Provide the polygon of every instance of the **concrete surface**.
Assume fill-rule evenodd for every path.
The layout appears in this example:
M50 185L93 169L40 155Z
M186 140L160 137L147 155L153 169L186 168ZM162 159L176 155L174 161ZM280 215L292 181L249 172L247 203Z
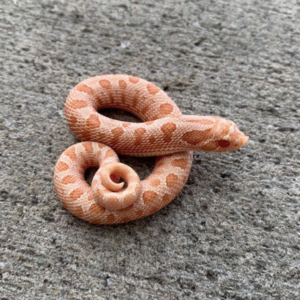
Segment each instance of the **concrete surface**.
M1 111L0 128L1 150L0 212L1 216L0 251L0 299L70 299L74 300L105 299L300 299L299 182L300 150L299 146L300 88L299 80L300 56L300 2L295 0L240 0L222 1L197 0L67 1L1 0L0 5L0 55ZM65 97L74 85L87 77L105 73L127 73L147 79L164 88L186 114L217 114L233 120L251 137L245 148L230 154L195 153L194 165L188 183L178 198L163 210L148 218L124 225L112 226L93 226L75 218L63 209L54 192L52 179L53 167L59 155L69 146L76 142L65 123L63 113ZM139 159L121 158L137 168L143 177L153 166L153 159Z

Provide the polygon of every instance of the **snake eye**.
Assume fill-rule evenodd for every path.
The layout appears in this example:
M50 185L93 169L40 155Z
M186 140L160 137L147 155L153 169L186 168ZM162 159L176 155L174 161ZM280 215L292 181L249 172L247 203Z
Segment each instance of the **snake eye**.
M229 146L230 144L231 143L227 140L220 140L219 139L218 144L221 148L225 148Z

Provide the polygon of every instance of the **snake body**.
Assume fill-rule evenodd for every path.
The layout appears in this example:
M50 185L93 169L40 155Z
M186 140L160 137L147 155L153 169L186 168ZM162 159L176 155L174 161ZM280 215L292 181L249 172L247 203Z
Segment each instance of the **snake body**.
M86 221L97 224L107 224L122 223L142 218L154 213L172 201L182 189L186 182L189 175L192 163L192 150L198 150L220 152L235 150L244 145L248 139L233 122L216 116L183 116L176 104L170 99L166 93L153 84L143 79L126 75L101 75L84 80L71 90L66 100L65 111L68 124L75 136L84 142L71 146L60 156L55 167L54 176L54 183L58 196L65 207L74 215ZM154 169L150 176L140 182L138 175L129 167L120 163L116 153L135 156L157 156ZM124 122L108 118L97 112L105 108L116 108L129 111L141 119L143 123ZM99 168L94 177L91 186L84 180L84 171L91 166ZM118 178L123 178L127 186L120 182Z

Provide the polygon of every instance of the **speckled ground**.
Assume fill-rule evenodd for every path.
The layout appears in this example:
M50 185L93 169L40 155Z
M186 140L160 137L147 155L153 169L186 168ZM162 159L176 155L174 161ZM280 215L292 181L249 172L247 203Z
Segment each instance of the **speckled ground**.
M0 207L1 222L0 241L0 300L55 299L81 300L100 299L238 299L300 299L300 202L300 145L299 140L300 96L300 2L295 0L243 0L221 1L177 0L155 1L151 0L67 1L1 0L0 5L0 79L1 86L0 108ZM151 217L124 225L110 226L93 226L75 218L63 209L54 192L52 178L54 165L59 155L76 141L66 126L63 114L65 97L76 83L88 77L104 73L127 73L152 81L165 90L186 114L216 114L234 120L250 138L246 147L236 152L227 154L196 153L193 167L188 183L180 195L168 206ZM142 177L152 170L154 159L121 159L137 169Z

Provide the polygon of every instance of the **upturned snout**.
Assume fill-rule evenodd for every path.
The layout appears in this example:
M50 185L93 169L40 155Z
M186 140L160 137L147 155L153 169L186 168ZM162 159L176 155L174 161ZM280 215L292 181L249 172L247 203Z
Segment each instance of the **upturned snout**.
M217 152L224 152L233 151L245 145L249 138L249 137L244 134L240 131L235 123L229 120L220 117L214 116L183 116L182 119L185 123L186 132L182 136L182 140L191 146L192 150L208 151Z
M215 120L215 124L211 131L211 138L207 140L207 142L204 146L203 150L217 152L225 152L237 150L246 144L249 138L249 137L240 131L237 125L233 122L229 120L219 117L213 117Z

